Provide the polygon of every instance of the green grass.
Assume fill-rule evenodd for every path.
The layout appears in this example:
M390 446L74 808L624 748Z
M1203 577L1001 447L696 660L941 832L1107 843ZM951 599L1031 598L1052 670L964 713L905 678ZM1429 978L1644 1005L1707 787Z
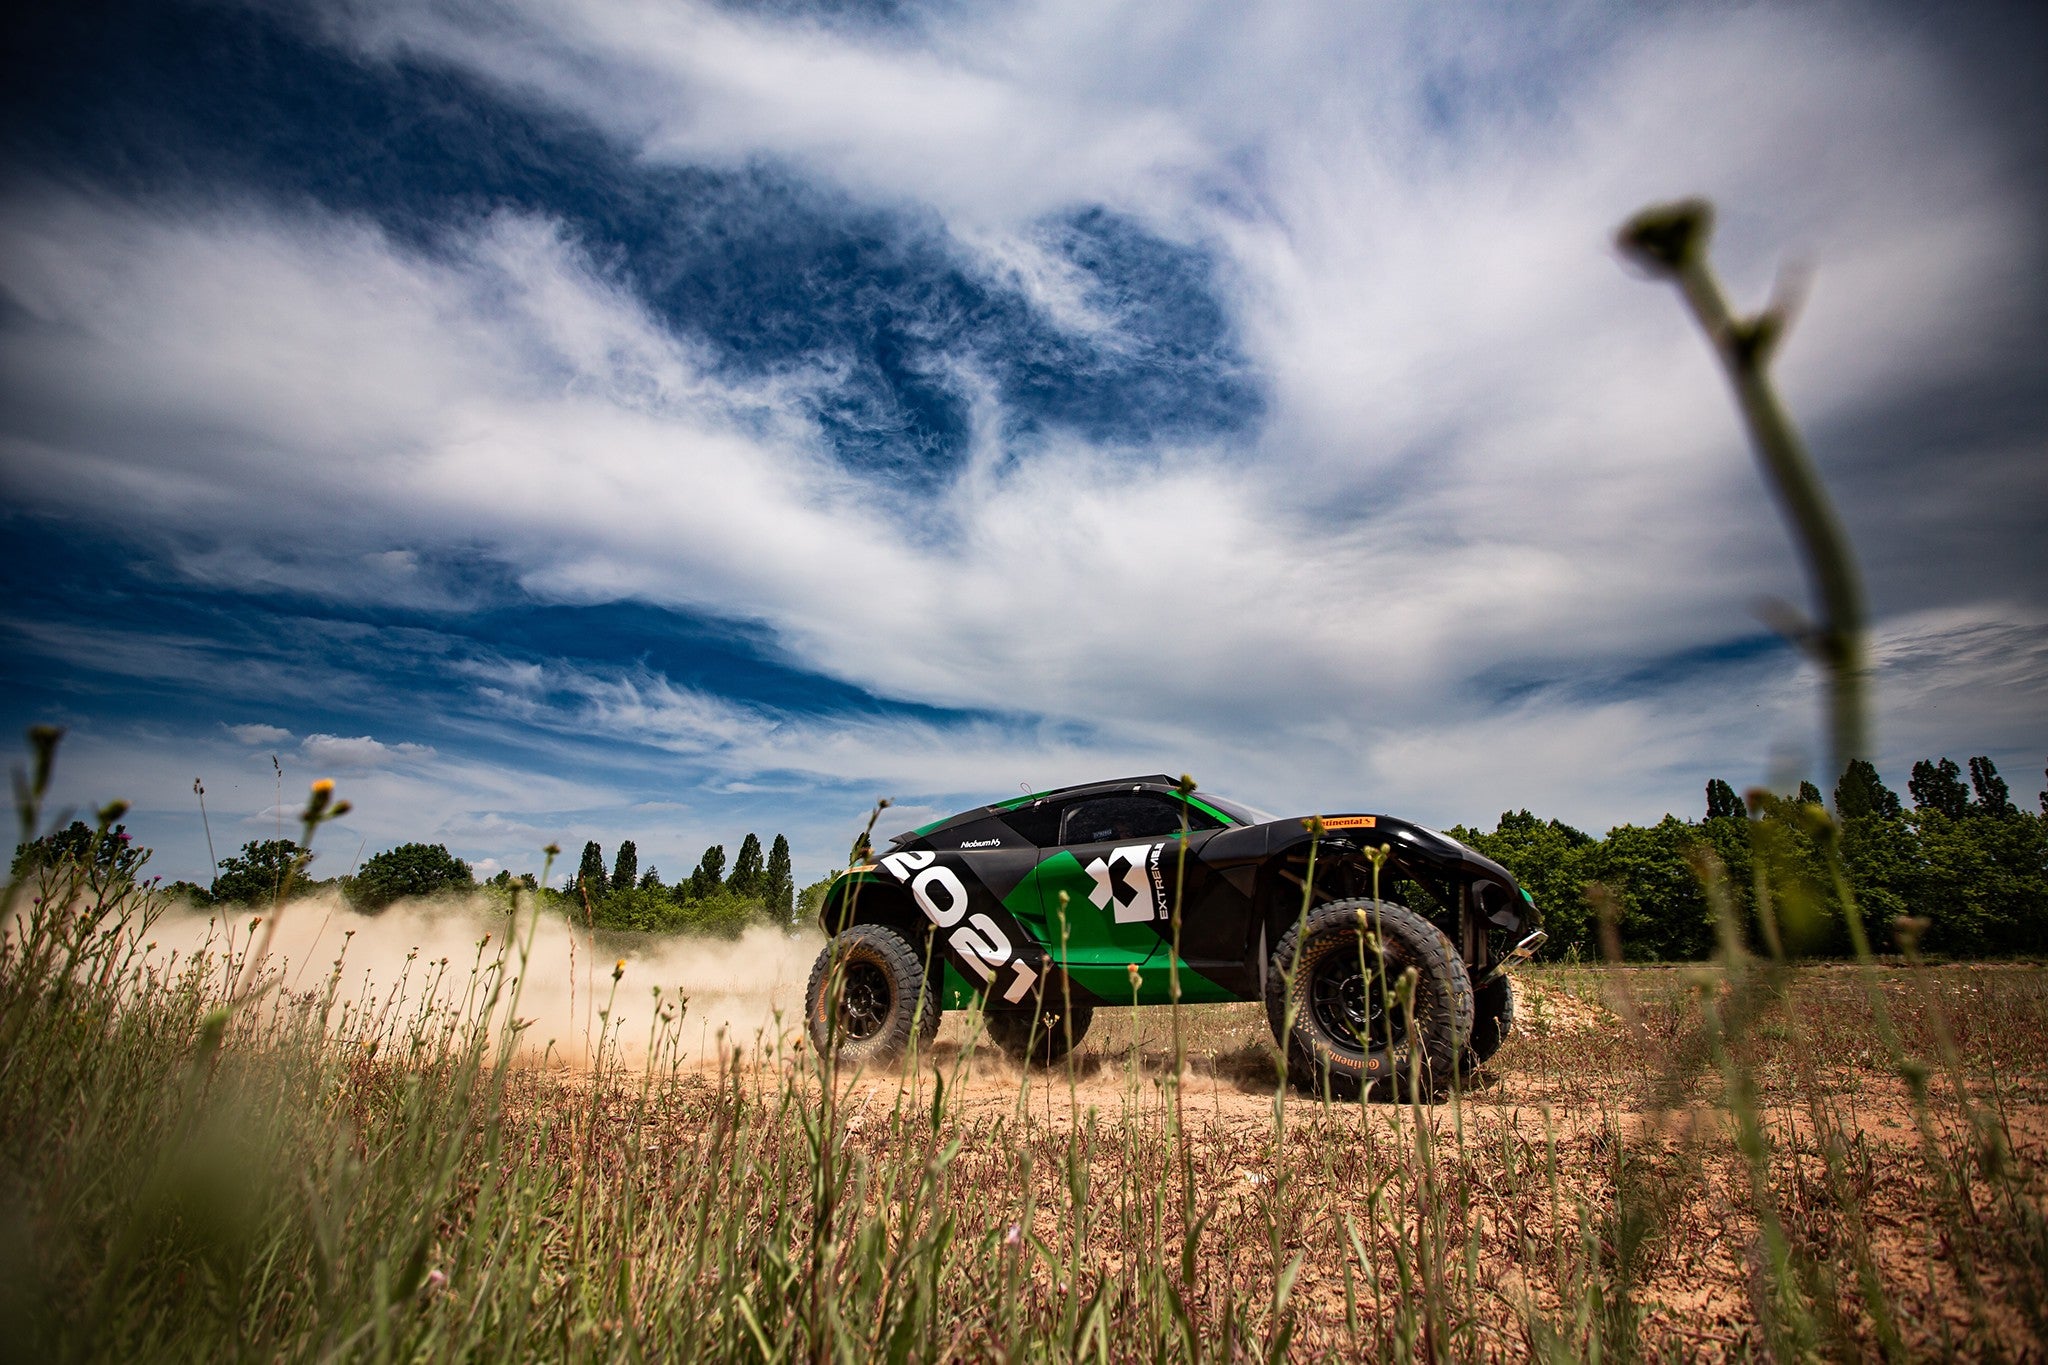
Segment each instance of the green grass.
M1704 1350L1822 1356L2021 1355L2043 1347L2042 1101L2048 1079L2048 974L2033 966L1881 968L1874 988L1852 967L1783 968L1742 956L1691 969L1559 967L1534 972L1531 1019L1482 1080L1443 1106L1333 1105L1281 1090L1257 1006L1186 1008L1177 1076L1169 1011L1108 1012L1069 1069L1020 1074L976 1045L972 1016L951 1016L933 1056L905 1072L825 1080L807 1052L687 1057L679 1014L656 1026L645 1065L576 1072L517 1064L505 1029L522 976L562 965L522 961L519 943L480 946L473 962L415 964L408 992L343 996L343 967L297 994L248 969L249 932L167 969L146 951L155 906L141 889L82 903L55 881L15 889L0 973L0 1203L8 1252L5 1339L24 1358L1112 1359L1688 1355Z

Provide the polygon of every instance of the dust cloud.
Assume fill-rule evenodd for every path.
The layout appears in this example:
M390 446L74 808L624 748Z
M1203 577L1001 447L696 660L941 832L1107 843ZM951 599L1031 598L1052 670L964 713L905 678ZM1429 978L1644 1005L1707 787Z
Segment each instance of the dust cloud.
M515 1014L526 1023L518 1054L526 1063L588 1067L601 1043L626 1064L645 1062L659 1013L666 1011L684 1060L706 1060L733 1049L787 1050L801 1030L804 986L824 939L816 930L795 934L757 925L736 939L588 931L524 903L516 917L487 895L402 901L375 915L354 911L337 895L296 899L279 909L172 909L151 927L152 959L159 966L190 962L196 954L264 952L259 971L288 997L325 992L337 969L340 975L328 1021L331 1029L372 1019L404 1021L422 1012L472 1009L495 962L509 979L521 977L520 954L532 932Z

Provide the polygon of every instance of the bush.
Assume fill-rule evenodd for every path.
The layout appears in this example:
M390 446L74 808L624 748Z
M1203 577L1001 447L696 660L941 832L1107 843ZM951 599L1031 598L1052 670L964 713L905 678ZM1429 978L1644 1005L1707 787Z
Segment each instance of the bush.
M652 887L627 886L612 890L593 905L592 922L599 928L644 932L676 932L684 927L684 909L666 891Z
M302 863L304 851L295 841L284 839L245 842L241 855L222 859L211 889L212 900L220 904L262 905L303 892L307 884Z
M439 844L408 843L372 856L348 885L348 898L356 908L369 912L380 911L401 898L433 895L441 892L473 889L474 881L470 866Z

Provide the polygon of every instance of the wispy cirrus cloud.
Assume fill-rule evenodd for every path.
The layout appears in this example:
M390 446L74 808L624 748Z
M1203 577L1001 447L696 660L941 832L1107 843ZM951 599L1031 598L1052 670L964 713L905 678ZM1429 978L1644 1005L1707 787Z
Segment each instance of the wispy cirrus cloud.
M549 198L549 143L476 150L535 159L511 191L429 221L411 190L399 210L251 181L148 189L15 173L0 198L1 485L20 506L104 528L189 588L304 616L277 643L219 624L128 626L17 612L15 637L81 676L202 680L296 733L390 782L438 772L469 792L491 784L454 763L567 764L600 805L663 766L737 797L791 775L934 795L1164 766L1322 804L1361 784L1443 821L1526 803L1593 824L1688 801L1701 778L1810 732L1808 685L1789 651L1743 652L1759 595L1798 596L1798 575L1703 348L1670 298L1628 277L1605 246L1614 221L1647 198L1705 189L1725 206L1719 254L1742 297L1760 297L1784 253L1819 266L1782 372L1871 562L1897 744L2028 745L2039 729L1968 680L1990 668L2004 696L2033 696L2048 668L2031 646L2048 593L2024 528L2047 511L2034 460L2048 417L2019 357L2039 352L2036 197L1922 43L1878 12L1853 8L1616 14L1566 5L1453 21L1428 9L1021 5L830 25L695 4L379 3L273 21L398 100L421 69L532 127L596 129L605 170ZM730 676L681 677L614 641L577 652L453 626L513 606L577 612L622 601L747 632L760 656L836 699L761 701ZM734 208L663 245L648 226L723 194ZM2003 394L1991 429L1952 428L1958 389ZM1937 695L1978 739L1940 740L1907 702ZM1924 447L1943 461L1925 496L1900 492ZM421 732L399 735L379 715L410 698Z

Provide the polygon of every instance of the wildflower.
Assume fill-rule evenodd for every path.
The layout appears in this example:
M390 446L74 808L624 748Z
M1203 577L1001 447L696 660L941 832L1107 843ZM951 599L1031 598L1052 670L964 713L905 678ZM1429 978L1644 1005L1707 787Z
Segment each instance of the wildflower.
M324 778L313 781L311 789L315 796L331 796L334 790L335 784L333 780L328 778Z
M1004 1236L1004 1245L1012 1247L1020 1245L1022 1239L1020 1225L1013 1223L1007 1226Z
M1142 977L1136 963L1127 963L1127 971L1133 991L1139 989L1142 984Z
M612 979L616 982L622 978L626 963L625 959L622 958L617 960L614 970L612 974Z

